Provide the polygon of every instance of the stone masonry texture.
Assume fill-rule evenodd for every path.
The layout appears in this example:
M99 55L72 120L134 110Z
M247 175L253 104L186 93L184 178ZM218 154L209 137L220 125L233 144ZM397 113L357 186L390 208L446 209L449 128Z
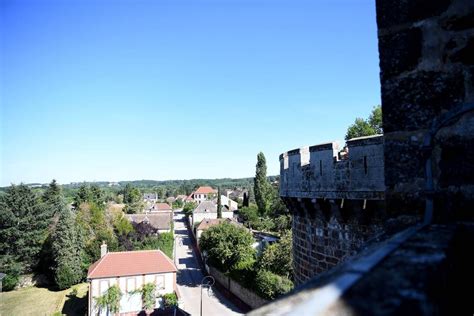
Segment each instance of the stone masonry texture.
M474 114L468 113L435 133L432 147L427 151L423 149L423 137L435 122L439 121L441 116L464 104L474 102L474 1L449 0L376 0L380 60L383 121L385 142L384 150L385 162L386 205L388 214L396 214L402 211L420 215L423 211L426 194L425 189L425 162L431 155L435 190L435 220L445 220L448 216L453 220L473 220L472 204L474 197L474 188L473 184L474 164L472 159L474 144Z

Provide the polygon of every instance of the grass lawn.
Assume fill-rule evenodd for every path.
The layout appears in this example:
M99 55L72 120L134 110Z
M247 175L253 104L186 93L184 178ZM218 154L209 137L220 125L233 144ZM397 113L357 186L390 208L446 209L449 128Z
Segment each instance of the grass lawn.
M67 315L84 315L87 310L87 297L88 283L83 283L66 290L60 291L52 291L46 288L31 287L13 291L0 293L0 315L44 315L49 316L56 312L60 312ZM77 288L77 296L70 295L73 288Z

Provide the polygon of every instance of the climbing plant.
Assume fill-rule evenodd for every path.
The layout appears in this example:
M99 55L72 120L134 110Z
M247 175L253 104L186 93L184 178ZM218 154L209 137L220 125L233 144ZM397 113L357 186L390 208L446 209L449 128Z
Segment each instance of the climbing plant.
M100 310L105 309L107 310L107 314L108 316L109 312L114 313L118 313L120 309L120 302L122 295L122 293L117 285L113 285L101 296L95 298L96 302L99 307Z

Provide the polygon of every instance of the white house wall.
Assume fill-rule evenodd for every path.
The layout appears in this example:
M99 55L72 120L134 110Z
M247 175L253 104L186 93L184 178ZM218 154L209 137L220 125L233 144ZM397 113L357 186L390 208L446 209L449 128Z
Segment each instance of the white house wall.
M98 309L96 305L95 298L104 294L108 288L114 285L118 284L123 295L120 304L120 313L140 311L142 306L141 297L140 293L130 294L130 292L139 289L146 283L155 283L156 285L158 295L162 295L174 292L175 274L171 272L170 273L154 274L130 276L95 279L91 279L91 290L89 295L92 295L90 302L92 306L89 307L89 315L97 315ZM102 311L100 315L106 315L106 311ZM155 307L158 307L158 300L155 305Z

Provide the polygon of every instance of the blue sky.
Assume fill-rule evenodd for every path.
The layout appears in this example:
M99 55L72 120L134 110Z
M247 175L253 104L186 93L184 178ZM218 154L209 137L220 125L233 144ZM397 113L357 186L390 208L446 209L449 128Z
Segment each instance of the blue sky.
M278 154L291 149L343 138L347 127L355 118L368 116L373 106L380 103L380 96L375 1L355 0L300 1L296 0L193 0L16 1L0 0L0 35L1 42L0 87L0 150L0 185L23 182L48 182L54 177L60 182L104 180L173 179L247 177L254 175L257 152L262 151L266 155L269 174L279 174Z

